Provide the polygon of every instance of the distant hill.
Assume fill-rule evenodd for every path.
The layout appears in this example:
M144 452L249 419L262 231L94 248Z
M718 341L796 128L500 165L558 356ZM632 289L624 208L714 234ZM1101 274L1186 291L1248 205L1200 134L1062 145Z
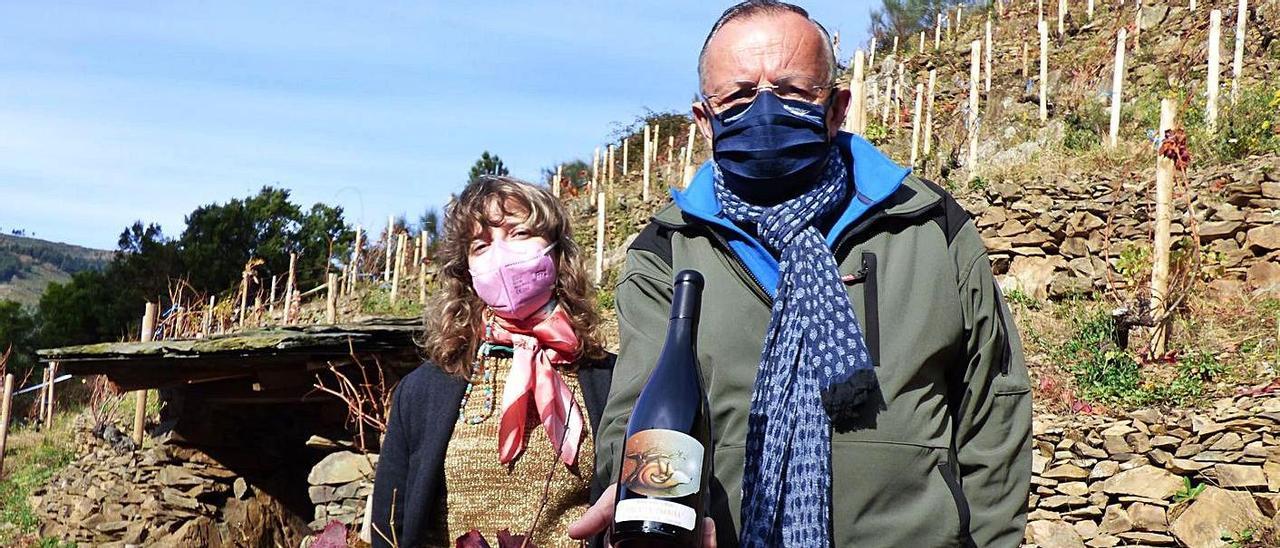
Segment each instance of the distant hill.
M26 237L0 234L0 298L16 301L29 306L35 306L48 283L67 281L73 273L85 270L103 268L111 259L113 252Z

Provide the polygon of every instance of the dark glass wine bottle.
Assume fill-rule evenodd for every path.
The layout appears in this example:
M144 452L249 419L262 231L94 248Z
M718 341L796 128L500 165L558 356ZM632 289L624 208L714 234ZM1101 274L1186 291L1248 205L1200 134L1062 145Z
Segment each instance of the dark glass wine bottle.
M683 270L676 275L667 337L656 365L638 397L629 421L621 461L611 541L619 548L700 546L711 468L710 426L708 406L696 356L695 341L704 279L696 270Z

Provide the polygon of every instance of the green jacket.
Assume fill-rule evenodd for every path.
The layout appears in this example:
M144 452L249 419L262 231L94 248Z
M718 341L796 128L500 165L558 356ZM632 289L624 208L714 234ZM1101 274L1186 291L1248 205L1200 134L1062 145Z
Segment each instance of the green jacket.
M901 171L882 196L862 196L874 177L894 177L891 171L855 170L859 196L865 209L850 223L837 223L829 237L842 273L855 275L847 289L874 360L883 402L862 424L836 428L832 435L833 545L871 547L1018 546L1023 538L1030 477L1031 402L1029 380L1015 326L995 282L983 242L968 214L941 188ZM707 210L694 214L690 193L707 193L709 170L704 168L689 190L656 215L628 250L625 268L615 289L621 347L597 443L597 475L615 481L628 417L662 347L675 273L692 267L706 278L696 349L710 404L714 450L711 514L716 520L720 546L736 546L740 521L741 487L750 400L771 307L772 287L766 287L741 235L707 219ZM841 145L855 166L889 162L863 140L842 135Z

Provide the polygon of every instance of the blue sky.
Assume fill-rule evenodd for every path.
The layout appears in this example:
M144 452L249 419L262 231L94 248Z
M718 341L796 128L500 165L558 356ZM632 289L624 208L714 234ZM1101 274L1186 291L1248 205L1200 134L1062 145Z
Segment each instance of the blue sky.
M160 223L170 236L181 233L184 215L199 205L246 196L266 184L289 188L304 207L318 201L344 206L349 222L380 227L389 214L417 215L459 189L471 164L486 149L500 155L515 176L536 180L542 167L585 157L615 129L648 111L685 110L696 88L695 57L708 28L730 1L320 2L173 1L169 2L0 1L0 231L23 228L41 238L111 249L121 229L135 220ZM841 31L845 58L862 38L873 2L830 0L800 3L833 31Z

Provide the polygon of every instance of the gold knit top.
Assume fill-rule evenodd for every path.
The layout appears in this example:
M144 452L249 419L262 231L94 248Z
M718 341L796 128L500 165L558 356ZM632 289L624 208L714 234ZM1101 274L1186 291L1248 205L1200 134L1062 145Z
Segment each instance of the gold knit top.
M472 385L459 408L460 419L453 430L444 461L445 496L436 530L446 535L432 535L432 541L453 547L455 539L474 529L479 530L492 546L497 546L497 532L508 528L512 534L524 534L532 525L546 492L546 502L531 540L539 548L579 545L567 535L568 525L583 515L589 506L589 495L594 467L594 446L577 373L561 372L584 419L583 436L575 466L569 467L559 460L535 408L529 409L525 431L527 449L508 466L499 462L498 433L501 414L501 397L511 364L510 357L488 357L482 363L492 371L478 371L470 381Z

